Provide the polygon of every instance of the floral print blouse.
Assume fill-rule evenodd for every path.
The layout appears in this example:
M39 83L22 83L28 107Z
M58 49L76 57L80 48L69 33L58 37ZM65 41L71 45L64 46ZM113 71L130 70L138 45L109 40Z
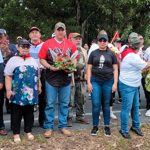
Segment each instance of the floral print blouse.
M25 59L25 61L22 57L18 56L15 56L11 58L6 65L4 72L5 76L7 75L12 76L12 90L14 93L14 94L11 98L11 102L22 106L27 105L34 105L38 103L38 90L37 86L38 82L38 66L36 62L33 58L30 57Z

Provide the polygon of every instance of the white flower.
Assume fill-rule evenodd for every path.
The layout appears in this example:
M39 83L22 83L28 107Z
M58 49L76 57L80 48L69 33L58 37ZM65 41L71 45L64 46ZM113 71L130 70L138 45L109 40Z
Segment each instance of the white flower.
M25 72L27 70L25 66L20 66L19 69L21 72Z
M22 79L23 78L23 74L19 74L19 78Z
M33 95L28 95L27 98L28 100L32 100L33 99Z
M38 79L36 75L34 78L35 83L36 82L37 82Z

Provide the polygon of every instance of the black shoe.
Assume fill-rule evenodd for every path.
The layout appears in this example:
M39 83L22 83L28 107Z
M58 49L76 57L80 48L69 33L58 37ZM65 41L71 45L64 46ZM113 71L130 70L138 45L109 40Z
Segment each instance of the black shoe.
M127 139L131 139L131 137L129 133L123 133L121 130L119 131L122 136L123 137Z
M98 127L96 126L94 126L91 132L92 137L93 136L96 136L98 132Z
M111 132L109 127L105 126L104 129L104 135L108 137L112 136L111 135Z
M144 136L144 135L141 130L142 129L136 129L132 127L131 128L130 130L134 132L135 133L140 136Z

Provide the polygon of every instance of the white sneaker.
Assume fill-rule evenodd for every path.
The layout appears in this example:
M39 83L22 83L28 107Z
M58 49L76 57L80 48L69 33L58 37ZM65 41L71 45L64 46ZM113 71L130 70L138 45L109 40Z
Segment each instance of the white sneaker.
M150 109L146 111L145 116L150 117Z
M115 116L113 112L110 112L110 117L113 119L117 119L116 114Z

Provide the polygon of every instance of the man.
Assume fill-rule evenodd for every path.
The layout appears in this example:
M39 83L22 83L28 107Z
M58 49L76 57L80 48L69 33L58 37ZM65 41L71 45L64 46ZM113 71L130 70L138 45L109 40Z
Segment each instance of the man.
M71 90L73 91L72 93L71 94L70 105L70 109L68 117L68 126L71 127L72 127L73 109L74 103L76 107L76 122L84 124L90 124L84 116L85 112L84 111L84 106L86 98L86 87L85 74L85 70L87 58L87 51L81 46L82 44L82 36L78 33L71 33L69 39L76 45L79 55L79 59L77 61L77 71L75 72L73 77L75 81L75 85L71 88L75 88ZM74 92L74 89L76 91Z
M60 22L56 23L54 30L55 36L55 37L48 40L44 43L40 51L39 56L41 64L46 68L46 101L45 116L44 127L47 131L43 135L47 138L51 137L53 132L54 126L54 115L56 107L56 101L58 96L59 106L59 112L58 116L59 124L58 126L62 134L66 135L67 136L71 136L71 132L67 129L67 122L68 108L69 102L70 92L71 74L64 70L59 70L59 68L55 68L54 65L55 60L54 55L55 53L58 57L59 54L64 54L70 57L76 52L76 48L74 44L70 41L65 38L66 34L66 27L64 23Z
M38 55L41 48L44 42L41 40L41 36L40 29L37 27L31 27L29 33L29 37L31 41L30 52L31 57L33 57L36 61L40 69L40 71L39 71L41 75L40 78L42 85L42 92L39 96L39 117L38 119L40 127L43 127L44 119L45 119L44 116L45 116L44 111L46 103L45 100L45 70L42 66L39 61Z
M3 74L4 70L4 63L2 54L1 49L3 46L3 41L4 43L3 38L6 34L6 31L4 29L0 29L0 135L7 135L7 130L6 132L3 118L3 111L4 97L4 92L3 88L4 80L4 72Z

